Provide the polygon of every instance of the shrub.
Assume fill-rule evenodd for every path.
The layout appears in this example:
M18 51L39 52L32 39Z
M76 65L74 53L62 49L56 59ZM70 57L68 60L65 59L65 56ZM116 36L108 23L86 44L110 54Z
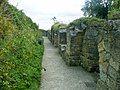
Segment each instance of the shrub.
M44 50L43 45L39 45L37 41L38 37L41 37L41 33L39 32L38 31L38 26L34 23L33 23L31 19L25 15L22 11L20 11L13 6L8 3L9 2L4 1L1 3L0 10L1 14L0 19L0 90L36 90L38 89L40 84L41 66L42 59L43 53Z

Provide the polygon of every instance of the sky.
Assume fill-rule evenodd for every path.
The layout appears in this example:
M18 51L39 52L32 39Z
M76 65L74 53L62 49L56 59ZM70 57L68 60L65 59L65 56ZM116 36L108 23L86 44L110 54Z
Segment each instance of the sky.
M82 6L83 7L85 0L8 0L10 4L11 4L15 6L17 6L18 9L23 10L24 13L28 16L35 22L39 25L39 28L47 30L51 28L51 27L54 23L52 19L54 17L56 17L56 20L62 23L68 24L74 20L77 19L81 17L83 17L83 12L81 10Z

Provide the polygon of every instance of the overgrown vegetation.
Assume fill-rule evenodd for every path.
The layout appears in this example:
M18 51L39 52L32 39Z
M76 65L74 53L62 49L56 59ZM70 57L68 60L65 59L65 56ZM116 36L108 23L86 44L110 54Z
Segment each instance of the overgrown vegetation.
M67 25L59 22L58 22L54 23L54 24L51 28L52 30L56 30L63 29L67 27Z
M120 19L120 0L113 0L113 2L111 10L109 11L108 18L111 19Z
M107 21L106 23L104 19L100 19L93 17L82 17L84 18L80 18L75 20L68 25L68 27L75 26L79 28L81 28L81 26L84 27L93 27L91 26L99 27L97 26L102 27L108 28L107 27Z
M39 88L40 82L41 66L41 62L43 54L43 46L38 44L37 40L41 35L41 34L38 30L38 26L28 17L21 11L17 9L13 6L8 3L7 0L1 0L0 3L0 90L36 90Z
M102 19L120 19L120 0L86 0L84 7L81 9L84 13L85 16L92 17L96 17Z

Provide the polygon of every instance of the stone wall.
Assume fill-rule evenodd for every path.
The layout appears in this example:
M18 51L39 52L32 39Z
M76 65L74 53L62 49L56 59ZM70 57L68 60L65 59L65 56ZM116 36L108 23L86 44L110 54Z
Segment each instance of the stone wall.
M51 34L51 30L48 30L47 32L47 36L50 41L52 40Z
M82 19L78 19L69 24L69 27L67 31L67 40L66 55L65 53L66 57L66 61L68 65L75 65L80 66L80 65L84 67L87 71L99 71L99 61L98 63L99 59L98 46L98 32L104 24L102 24L106 21L102 20L99 20L95 18L96 19L92 18L80 18Z
M65 54L67 42L67 33L66 29L61 29L60 31L59 29L58 36L58 44L59 52L62 58L65 59Z
M46 36L45 37L47 36L47 31L45 30L41 30L42 34L42 36Z
M58 36L59 30L64 29L66 28L66 24L61 23L57 22L51 27L51 40L52 44L56 47L58 47Z
M54 27L51 29L51 40L52 44L56 47L58 46L58 30L55 30Z
M101 20L93 18L83 18L76 20L69 24L66 31L67 35L67 36L63 34L60 35L60 30L57 38L58 40L59 51L61 55L65 61L68 65L75 65L80 66L80 65L88 71L98 71L99 73L99 77L96 90L120 90L120 20L109 21ZM66 39L67 37L67 42L63 43L60 41L66 41ZM63 38L64 36L65 38ZM62 51L63 49L63 53Z
M69 27L67 31L67 41L66 54L65 53L66 57L66 60L65 60L68 65L76 65L74 66L78 65L77 66L81 64L81 57L79 56L81 56L83 40L84 31L82 28L81 30L76 27L72 26L74 27Z
M98 47L99 53L99 58L100 56L99 60L100 74L100 79L98 81L97 86L97 90L120 90L120 20L115 20L117 21L109 21L109 26L110 24L111 29L103 30L100 31L100 36L99 36L100 38Z
M98 60L99 60L98 45L98 33L99 27L90 27L86 28L86 30L83 40L82 54L81 53L82 57L82 61L81 65L88 71L98 71L98 65L99 67L98 63L99 65Z
M53 43L54 46L57 47L58 47L58 31L56 30L57 31L54 30Z
M67 33L66 29L60 29L58 32L58 44L67 44Z

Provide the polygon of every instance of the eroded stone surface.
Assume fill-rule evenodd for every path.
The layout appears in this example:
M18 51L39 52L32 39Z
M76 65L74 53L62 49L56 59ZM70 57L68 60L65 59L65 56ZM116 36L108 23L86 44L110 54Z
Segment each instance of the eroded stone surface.
M107 24L111 25L112 28L108 29L105 31L106 30L101 30L100 33L101 37L102 35L102 40L100 41L98 46L99 52L99 56L100 56L99 60L100 72L100 78L97 84L97 90L120 90L120 20L115 20L117 21L111 21ZM103 51L103 47L104 45L104 49ZM103 89L101 88L106 87Z
M91 22L88 22L90 19L86 22L87 17L83 19L78 19L74 22L69 25L69 28L67 28L67 44L64 52L62 56L64 58L68 65L75 65L80 66L80 65L88 71L99 71L99 77L100 75L97 85L97 90L120 90L120 20L110 20L112 21L99 20L91 19ZM99 68L98 66L99 64ZM83 22L84 21L84 24ZM54 39L53 40L54 42Z

